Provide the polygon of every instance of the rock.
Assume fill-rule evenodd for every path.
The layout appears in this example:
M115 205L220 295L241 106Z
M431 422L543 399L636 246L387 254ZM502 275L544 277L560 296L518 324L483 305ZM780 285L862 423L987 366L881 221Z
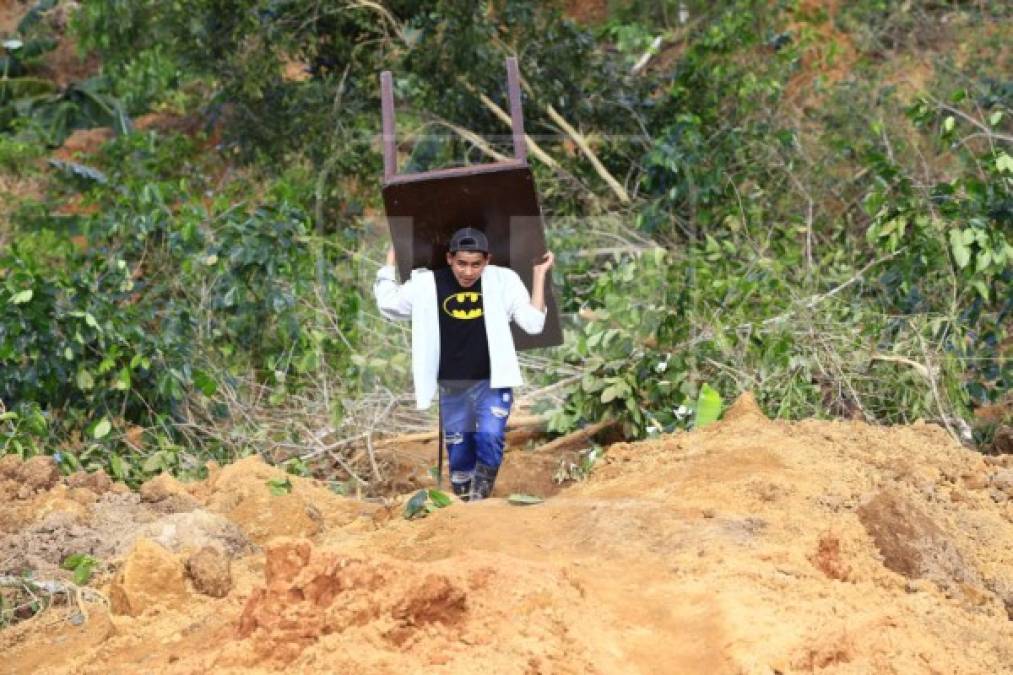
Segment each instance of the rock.
M89 512L88 505L77 499L67 487L60 484L33 502L32 508L36 518L41 519L53 513L65 513L70 514L75 522L83 522L88 518Z
M961 476L964 486L969 489L974 490L984 489L988 484L988 476L986 472L983 468L965 472Z
M76 472L67 478L67 486L73 488L86 488L98 496L111 490L113 486L113 482L105 472L100 470L90 473L80 471Z
M197 551L209 546L224 552L230 558L253 549L250 542L240 528L223 516L200 509L188 512L166 515L151 523L146 524L138 530L138 536L149 539L169 550L177 553Z
M141 501L152 504L156 510L165 513L179 513L192 511L199 506L197 500L188 492L187 488L168 473L163 473L142 485L140 489Z
M109 590L112 613L121 615L138 616L152 607L176 604L186 597L186 590L182 566L175 556L164 548L147 539L139 538L112 583Z
M157 502L170 497L181 495L190 496L183 485L168 473L163 473L144 483L140 488L141 500L145 502Z
M1007 425L1000 425L995 431L993 439L993 447L995 452L1005 455L1013 455L1013 426Z
M98 499L98 495L90 489L85 487L73 487L68 490L68 497L79 504L86 506L92 504Z
M232 588L232 578L229 558L216 548L210 546L206 546L186 560L186 571L196 590L202 594L218 598L225 597Z
M18 471L22 462L18 456L11 454L0 457L0 477L5 477L9 479L16 479L18 475Z
M1013 496L1013 469L1007 468L1003 468L996 472L992 478L992 483L993 487L1004 492L1008 495Z
M5 503L11 501L17 497L21 486L14 480L0 478L0 503Z
M50 456L36 456L22 463L17 472L17 478L23 486L37 492L47 490L60 481L60 473L57 465Z

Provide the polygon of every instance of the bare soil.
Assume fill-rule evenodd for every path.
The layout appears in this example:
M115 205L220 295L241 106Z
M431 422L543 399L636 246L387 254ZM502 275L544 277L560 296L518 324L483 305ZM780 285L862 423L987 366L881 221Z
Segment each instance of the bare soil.
M182 486L166 478L136 496L106 492L81 512L67 507L80 526L103 531L103 500L134 499L132 507L149 515L119 518L117 540L96 585L113 599L111 611L92 603L88 621L73 626L59 608L0 632L0 673L411 672L473 673L1013 673L1013 463L1010 456L986 457L963 448L934 425L885 428L854 422L772 422L745 396L716 425L647 442L614 445L589 478L535 506L513 506L500 497L476 504L455 503L420 520L402 519L403 497L386 505L337 496L315 481L292 477L292 494L274 496L265 482L283 475L254 457L213 472L207 481ZM57 513L36 508L66 488L65 479L37 494L0 502L0 515L26 501L34 505L1 539L53 536L36 528ZM165 535L165 519L184 517L227 522L238 530L239 541L207 536L190 543ZM512 452L510 460L522 465L536 453ZM164 501L192 511L160 513Z

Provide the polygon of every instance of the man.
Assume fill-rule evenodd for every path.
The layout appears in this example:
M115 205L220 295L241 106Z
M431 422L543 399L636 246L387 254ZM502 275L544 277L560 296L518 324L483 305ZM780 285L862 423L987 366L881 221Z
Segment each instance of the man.
M409 280L400 286L395 279L393 247L388 251L386 265L379 270L373 290L379 310L387 319L412 320L412 356L414 385L418 409L427 409L439 388L444 437L449 458L451 483L454 493L464 500L481 500L491 495L503 454L506 424L513 401L513 388L523 384L509 323L513 321L529 335L542 332L546 313L544 294L546 277L555 259L550 251L533 267L531 296L517 274L511 269L490 264L491 256L485 234L470 226L453 233L446 258L448 267L436 271L416 269Z

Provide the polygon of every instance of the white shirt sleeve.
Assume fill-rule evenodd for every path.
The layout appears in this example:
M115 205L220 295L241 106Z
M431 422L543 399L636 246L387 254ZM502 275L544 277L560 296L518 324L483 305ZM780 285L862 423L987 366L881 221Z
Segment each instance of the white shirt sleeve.
M523 330L529 334L540 334L544 327L547 311L538 309L531 304L530 294L517 274L508 268L504 268L506 305L509 317Z
M373 289L378 309L385 318L392 320L407 320L411 318L412 307L410 283L398 284L396 280L394 266L388 265L380 268L377 274Z

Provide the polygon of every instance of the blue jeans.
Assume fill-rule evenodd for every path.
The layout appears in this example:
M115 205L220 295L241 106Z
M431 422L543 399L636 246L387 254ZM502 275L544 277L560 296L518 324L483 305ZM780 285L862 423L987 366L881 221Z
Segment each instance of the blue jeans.
M471 478L477 462L496 468L501 464L504 450L506 425L513 401L512 390L508 388L490 388L488 380L480 380L457 388L440 384L441 402L441 414L452 482L462 482Z

